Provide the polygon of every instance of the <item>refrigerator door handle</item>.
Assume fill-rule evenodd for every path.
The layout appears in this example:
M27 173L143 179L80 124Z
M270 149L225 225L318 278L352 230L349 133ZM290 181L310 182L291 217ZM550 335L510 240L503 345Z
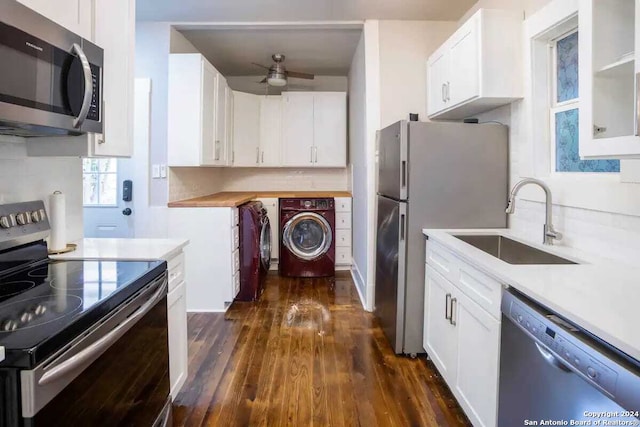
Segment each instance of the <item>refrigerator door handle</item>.
M401 214L400 217L400 238L401 240L405 240L405 214Z
M405 160L401 161L401 184L402 188L406 188L407 178L407 162L408 161Z

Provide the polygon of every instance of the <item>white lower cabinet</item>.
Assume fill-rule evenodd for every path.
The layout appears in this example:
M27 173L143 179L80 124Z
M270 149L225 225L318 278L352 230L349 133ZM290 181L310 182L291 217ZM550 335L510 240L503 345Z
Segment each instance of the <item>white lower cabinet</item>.
M454 257L454 283L448 280L431 265L427 257L425 281L424 347L474 426L493 427L497 423L500 337L501 326L500 317L496 317L473 300L455 284L459 278L459 271L466 266L462 261Z
M335 231L334 235L335 243L335 262L337 269L341 269L350 268L352 264L352 215L351 211L352 199L349 197L335 197Z
M188 369L188 346L186 304L186 283L182 280L173 290L169 292L167 299L168 311L168 333L169 355L170 391L173 400L176 397L186 380Z
M169 208L169 237L189 239L190 243L185 249L185 257L189 260L185 272L188 277L187 310L195 312L224 312L233 301L237 293L236 288L235 277L239 267L239 252L238 208L228 207L186 207L186 208Z

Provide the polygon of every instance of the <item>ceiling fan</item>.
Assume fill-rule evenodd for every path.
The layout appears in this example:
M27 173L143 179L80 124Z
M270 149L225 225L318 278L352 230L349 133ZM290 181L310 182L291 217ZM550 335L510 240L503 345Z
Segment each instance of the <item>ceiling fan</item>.
M252 64L259 66L268 70L267 75L260 83L266 83L272 86L286 86L289 77L296 78L313 80L315 76L310 74L292 71L288 71L284 65L285 55L281 54L273 54L272 58L274 62L270 67L255 63Z

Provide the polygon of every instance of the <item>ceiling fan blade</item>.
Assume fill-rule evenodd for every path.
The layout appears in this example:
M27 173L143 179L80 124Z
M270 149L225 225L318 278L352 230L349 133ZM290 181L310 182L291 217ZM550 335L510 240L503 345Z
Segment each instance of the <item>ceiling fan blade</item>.
M269 70L270 68L271 67L264 66L264 65L252 62L250 63L252 64L262 68Z
M307 79L312 80L316 77L312 74L304 73L292 71L287 70L286 73L288 77L290 77L302 79Z

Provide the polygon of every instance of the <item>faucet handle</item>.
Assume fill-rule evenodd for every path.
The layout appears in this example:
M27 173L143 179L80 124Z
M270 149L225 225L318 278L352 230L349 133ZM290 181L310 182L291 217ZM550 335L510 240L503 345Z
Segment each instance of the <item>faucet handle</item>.
M562 233L557 231L551 227L548 227L546 231L545 230L545 235L555 240L562 240L563 236L563 234Z

